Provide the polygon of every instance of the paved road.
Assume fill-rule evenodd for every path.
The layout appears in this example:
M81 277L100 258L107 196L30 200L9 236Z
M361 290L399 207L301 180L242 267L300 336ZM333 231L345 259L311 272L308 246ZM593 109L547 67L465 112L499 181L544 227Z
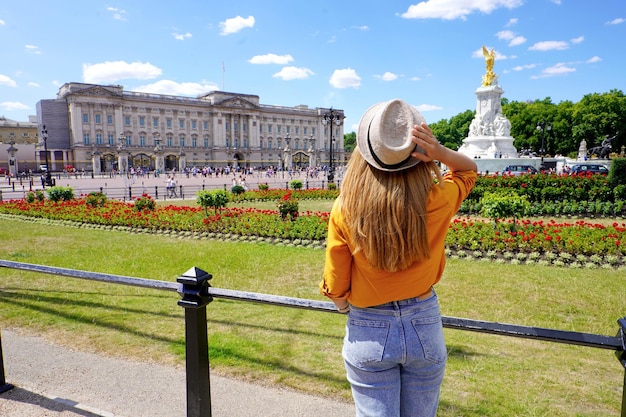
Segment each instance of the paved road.
M186 417L185 373L182 369L155 364L116 359L76 350L54 344L38 336L26 334L16 329L3 329L1 336L7 382L16 387L0 395L0 417ZM212 417L276 417L280 416L297 417L349 416L355 414L354 405L336 400L307 395L290 390L273 388L222 377L211 374Z
M167 175L160 175L159 177L147 176L128 178L120 176L97 176L93 178L89 176L64 176L54 176L55 184L59 186L68 186L72 187L76 196L94 191L101 191L111 198L128 199L146 193L159 199L166 199L166 189ZM326 176L322 172L315 178L309 177L304 173L292 175L280 172L273 175L267 176L265 172L259 172L245 176L245 182L249 189L257 189L259 183L267 183L270 188L288 188L290 179L298 179L302 181L305 187L314 188L327 188ZM206 189L225 188L229 191L233 184L233 178L240 180L241 176L226 175L219 177L212 176L208 177L178 174L175 176L178 198L182 195L188 199L193 199L197 190ZM0 178L0 200L21 199L30 190L39 190L43 189L41 182L37 177L32 182L28 179L16 179ZM336 175L336 179L340 181L340 171Z

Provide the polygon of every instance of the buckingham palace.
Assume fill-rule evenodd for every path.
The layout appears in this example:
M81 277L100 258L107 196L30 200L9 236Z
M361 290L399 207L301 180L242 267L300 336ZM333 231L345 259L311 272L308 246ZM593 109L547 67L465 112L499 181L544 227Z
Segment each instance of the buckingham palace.
M178 170L193 167L208 167L259 168L271 166L283 169L304 169L308 167L341 165L344 159L343 138L343 111L302 105L291 107L260 104L259 96L254 95L215 91L194 98L127 91L122 86L68 83L60 87L57 98L40 100L37 104L37 119L45 149L51 171L60 171L68 167L98 173L113 171L126 172L131 168L161 171Z

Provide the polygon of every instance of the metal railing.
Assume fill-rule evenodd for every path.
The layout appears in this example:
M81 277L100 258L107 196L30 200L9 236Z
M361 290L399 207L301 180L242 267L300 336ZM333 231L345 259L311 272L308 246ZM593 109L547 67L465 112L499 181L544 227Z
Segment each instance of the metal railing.
M0 267L39 273L161 290L176 291L181 297L177 304L185 309L186 379L187 401L187 417L211 417L211 402L207 321L206 306L215 298L219 298L318 311L339 314L334 304L329 302L233 290L215 288L208 285L212 275L196 267L191 268L177 278L177 283L100 273L9 261L0 259ZM483 321L442 316L443 326L447 328L560 343L595 348L613 350L625 371L622 399L621 417L626 417L626 317L617 319L618 331L616 336L610 336ZM0 334L0 393L12 389L12 385L6 382L3 363L1 339Z

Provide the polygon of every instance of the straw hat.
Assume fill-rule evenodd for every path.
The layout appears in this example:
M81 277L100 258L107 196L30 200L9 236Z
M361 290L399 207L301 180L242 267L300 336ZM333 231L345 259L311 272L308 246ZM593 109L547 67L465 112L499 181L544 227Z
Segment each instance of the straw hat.
M414 126L426 121L421 114L412 106L400 99L394 99L389 101L376 104L371 107L365 112L360 121L357 133L357 146L366 161L374 168L385 171L397 171L407 169L416 165L422 161L411 156L413 152L422 150L411 140L411 131Z

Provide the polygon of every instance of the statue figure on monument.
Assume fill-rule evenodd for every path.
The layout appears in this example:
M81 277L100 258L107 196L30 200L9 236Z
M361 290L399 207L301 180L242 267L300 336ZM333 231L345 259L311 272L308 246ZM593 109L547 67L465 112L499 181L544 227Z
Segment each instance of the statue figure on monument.
M496 117L494 122L495 132L496 136L510 136L511 124L509 120L500 113Z
M483 131L482 122L482 118L481 116L477 114L475 118L472 121L469 128L469 136L478 136L482 135Z
M482 51L485 59L486 65L486 73L482 79L482 86L491 86L496 79L496 75L493 71L493 68L495 60L495 52L493 48L489 52L483 44Z

